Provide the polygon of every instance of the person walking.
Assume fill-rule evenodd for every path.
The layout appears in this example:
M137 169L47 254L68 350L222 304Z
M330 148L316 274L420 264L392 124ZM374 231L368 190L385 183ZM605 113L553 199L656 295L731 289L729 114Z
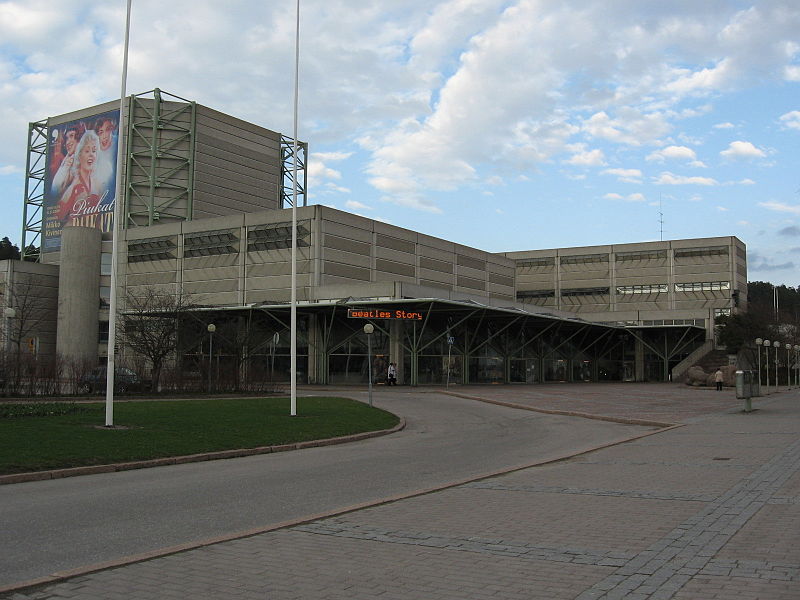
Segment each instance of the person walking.
M722 391L724 378L721 368L718 368L714 375L714 379L716 384L716 391Z
M396 378L397 372L395 363L390 362L388 367L387 376L387 382L389 386L396 385Z

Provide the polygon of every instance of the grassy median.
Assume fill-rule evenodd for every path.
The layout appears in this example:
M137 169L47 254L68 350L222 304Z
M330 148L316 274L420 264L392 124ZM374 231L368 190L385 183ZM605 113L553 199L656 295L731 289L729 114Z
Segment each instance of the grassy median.
M399 422L395 415L348 398L297 398L297 416L291 418L288 398L207 399L201 400L120 402L114 404L114 429L105 429L105 407L103 403L78 404L4 405L0 411L0 474L4 474L131 461L216 451L293 443L390 428Z

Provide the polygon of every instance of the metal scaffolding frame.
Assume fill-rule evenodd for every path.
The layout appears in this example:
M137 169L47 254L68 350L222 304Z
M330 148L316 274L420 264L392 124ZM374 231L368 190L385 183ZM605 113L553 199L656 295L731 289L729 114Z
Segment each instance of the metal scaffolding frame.
M294 139L282 134L280 142L281 168L281 185L279 203L280 208L291 208L293 203L294 187ZM302 205L298 201L298 206L307 206L307 197L306 193L307 185L307 161L308 143L298 141L297 170L298 174L297 191L298 198L302 196Z
M48 143L47 128L47 120L29 123L28 144L26 161L21 252L23 260L39 260L39 249L42 239L42 230L44 217L43 210L47 164L46 160Z
M193 187L196 123L196 103L165 92L157 88L149 92L128 96L128 110L125 175L126 179L124 198L125 203L123 228L153 225L163 217L191 220L193 215ZM179 148L184 145L188 150Z

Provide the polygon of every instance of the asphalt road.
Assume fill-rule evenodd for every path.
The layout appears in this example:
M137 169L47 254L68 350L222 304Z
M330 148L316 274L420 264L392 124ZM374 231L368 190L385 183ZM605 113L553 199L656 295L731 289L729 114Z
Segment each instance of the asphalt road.
M585 419L540 414L431 393L382 390L375 394L375 404L405 417L408 426L397 434L348 444L267 455L0 486L0 586L34 579L54 572L323 513L518 466L623 439L642 432L647 428ZM366 393L346 394L366 401Z

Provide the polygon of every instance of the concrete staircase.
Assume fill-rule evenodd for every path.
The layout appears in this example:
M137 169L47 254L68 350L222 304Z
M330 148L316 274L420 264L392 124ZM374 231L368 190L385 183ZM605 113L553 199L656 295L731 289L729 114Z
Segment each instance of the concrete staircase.
M707 373L714 373L716 369L729 364L728 354L726 350L714 349L712 348L703 354L696 356L691 356L679 365L681 367L679 376L673 372L673 381L678 382L685 382L687 378L686 373L691 366L699 366Z

